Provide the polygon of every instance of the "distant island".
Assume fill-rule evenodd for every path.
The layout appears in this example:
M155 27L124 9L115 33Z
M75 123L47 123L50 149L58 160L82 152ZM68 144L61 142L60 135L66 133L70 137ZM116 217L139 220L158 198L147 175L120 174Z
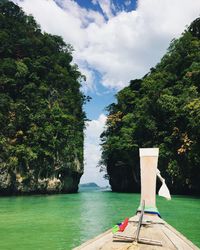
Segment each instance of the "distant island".
M91 182L89 183L79 184L79 191L95 190L110 190L110 187L109 186L101 187L96 184L97 183Z
M79 187L89 187L92 188L90 187L96 188L100 188L96 183L92 182L88 183L80 184Z
M85 192L90 191L99 191L101 189L96 183L92 182L89 183L79 184L79 192L82 192L87 191Z

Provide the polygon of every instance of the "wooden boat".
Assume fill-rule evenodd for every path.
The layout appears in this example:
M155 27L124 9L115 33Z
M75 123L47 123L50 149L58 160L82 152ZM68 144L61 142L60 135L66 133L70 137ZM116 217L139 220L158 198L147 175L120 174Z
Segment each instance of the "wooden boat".
M165 250L195 250L200 249L161 218L156 206L156 176L158 157L159 152L158 148L147 149L140 149L140 158L141 180L141 200L140 205L135 216L129 219L128 224L124 231L113 233L111 229L98 236L93 239L86 242L78 247L74 248L74 250L136 250L158 250L156 249Z

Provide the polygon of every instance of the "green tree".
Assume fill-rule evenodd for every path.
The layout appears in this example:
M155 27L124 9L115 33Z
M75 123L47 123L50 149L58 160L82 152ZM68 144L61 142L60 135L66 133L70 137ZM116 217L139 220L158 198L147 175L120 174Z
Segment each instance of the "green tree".
M77 191L79 180L83 172L83 132L86 117L82 107L86 99L80 90L80 81L83 76L79 71L77 66L72 64L72 46L65 43L61 37L41 32L40 28L32 16L27 16L18 6L11 2L5 1L0 3L0 126L0 193L41 192L72 192Z

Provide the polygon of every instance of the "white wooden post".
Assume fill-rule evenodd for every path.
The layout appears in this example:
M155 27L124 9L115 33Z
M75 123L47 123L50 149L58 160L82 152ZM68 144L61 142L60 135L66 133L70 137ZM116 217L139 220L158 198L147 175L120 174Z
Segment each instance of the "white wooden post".
M141 181L141 197L140 206L137 210L141 210L141 206L144 199L145 202L145 207L144 211L147 212L154 213L158 213L158 211L156 207L156 175L158 162L159 148L141 148L139 149L140 161Z

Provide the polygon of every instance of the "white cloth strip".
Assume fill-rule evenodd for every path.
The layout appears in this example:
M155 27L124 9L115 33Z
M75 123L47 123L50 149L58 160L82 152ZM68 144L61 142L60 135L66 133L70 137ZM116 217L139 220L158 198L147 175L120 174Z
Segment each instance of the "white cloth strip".
M162 184L162 185L158 193L158 195L163 197L169 200L171 200L171 197L170 192L165 182L165 180L161 175L159 170L157 168L157 175L160 180Z

